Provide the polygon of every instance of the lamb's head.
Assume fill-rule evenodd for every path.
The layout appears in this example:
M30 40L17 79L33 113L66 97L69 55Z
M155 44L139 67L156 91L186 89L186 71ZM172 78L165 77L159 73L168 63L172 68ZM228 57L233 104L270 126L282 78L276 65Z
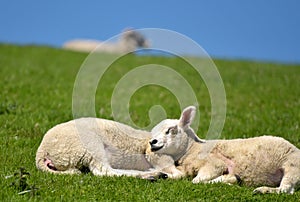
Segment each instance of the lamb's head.
M193 105L184 109L179 120L172 119L168 119L164 120L154 127L151 131L152 135L152 139L150 141L151 151L157 153L170 155L175 158L182 154L186 151L193 141L200 142L204 142L200 139L199 139L193 130L190 126L194 118L196 111L196 109Z

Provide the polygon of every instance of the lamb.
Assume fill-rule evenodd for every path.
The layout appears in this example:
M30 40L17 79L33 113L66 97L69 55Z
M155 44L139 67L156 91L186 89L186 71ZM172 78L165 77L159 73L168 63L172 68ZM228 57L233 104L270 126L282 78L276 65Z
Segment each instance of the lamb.
M149 141L151 137L151 133L146 131L138 130L132 128L124 124L109 120L96 118L80 118L57 125L49 130L45 135L36 153L36 165L38 169L57 174L78 174L87 171L91 171L94 175L101 176L119 176L123 175L128 176L134 176L152 180L156 177L166 177L160 171L164 162L164 155L159 159L155 158L155 154L152 155L152 162L156 163L156 167L145 159L145 152L149 146ZM171 159L167 155L166 159Z
M170 155L176 163L176 168L181 174L174 177L193 176L192 183L213 183L220 182L232 184L235 183L242 183L246 185L257 186L262 186L255 189L253 193L286 193L293 194L300 183L300 150L283 138L271 136L264 136L245 139L195 141L193 131L190 127L194 117L195 111L195 107L191 106L183 110L180 120L165 120L152 129L152 139L150 140L151 148L149 154L153 152L160 155ZM169 162L170 167L173 164Z
M69 41L63 44L63 48L65 49L83 52L90 52L94 50L99 51L97 52L116 53L128 53L134 51L139 47L143 47L147 48L150 46L148 41L138 32L132 29L127 29L122 32L121 38L118 42L112 43L103 42L95 40L77 39Z

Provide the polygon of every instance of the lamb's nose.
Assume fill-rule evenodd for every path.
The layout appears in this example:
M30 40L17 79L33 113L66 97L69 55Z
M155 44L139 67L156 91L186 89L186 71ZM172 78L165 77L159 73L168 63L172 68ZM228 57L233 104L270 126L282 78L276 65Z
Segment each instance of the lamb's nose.
M153 145L157 143L158 141L155 139L151 140L149 143L151 144L149 145Z

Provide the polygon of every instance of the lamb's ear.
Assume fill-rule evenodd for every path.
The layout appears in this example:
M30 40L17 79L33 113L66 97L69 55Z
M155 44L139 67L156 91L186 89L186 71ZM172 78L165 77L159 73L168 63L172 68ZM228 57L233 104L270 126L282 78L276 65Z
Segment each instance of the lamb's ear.
M190 128L189 129L185 131L189 137L193 139L195 141L201 143L205 143L206 141L202 139L199 138L193 130L194 129Z
M192 106L188 106L190 107L185 108L183 111L179 120L179 125L181 128L185 128L191 125L192 122L195 116L196 111L196 107Z

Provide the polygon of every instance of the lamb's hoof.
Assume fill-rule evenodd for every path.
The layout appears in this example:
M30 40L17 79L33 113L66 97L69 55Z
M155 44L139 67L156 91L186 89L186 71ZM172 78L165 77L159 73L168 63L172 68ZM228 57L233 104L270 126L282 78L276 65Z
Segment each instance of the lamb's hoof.
M287 188L289 189L284 189L279 187L275 188L271 187L258 187L260 188L256 188L253 192L255 194L265 194L274 193L281 194L279 193L293 194L294 192L294 188L292 187Z
M167 179L168 177L168 175L164 173L160 172L160 174L159 172L157 176L149 176L144 179L146 179L152 182L158 181L156 180L159 179Z
M192 181L193 184L197 184L200 183L200 179L196 178L195 177Z
M157 176L161 179L167 179L168 177L169 176L165 173L162 173L162 172Z
M156 182L157 180L154 176L150 176L147 178L145 178L151 182Z
M272 193L269 187L258 187L260 188L256 188L253 192L253 194L263 194Z
M257 194L263 194L260 190L256 189L255 190L254 189L252 193L256 195Z
M156 177L152 175L144 175L142 176L137 176L137 178L147 180L153 182L157 181L157 177Z

